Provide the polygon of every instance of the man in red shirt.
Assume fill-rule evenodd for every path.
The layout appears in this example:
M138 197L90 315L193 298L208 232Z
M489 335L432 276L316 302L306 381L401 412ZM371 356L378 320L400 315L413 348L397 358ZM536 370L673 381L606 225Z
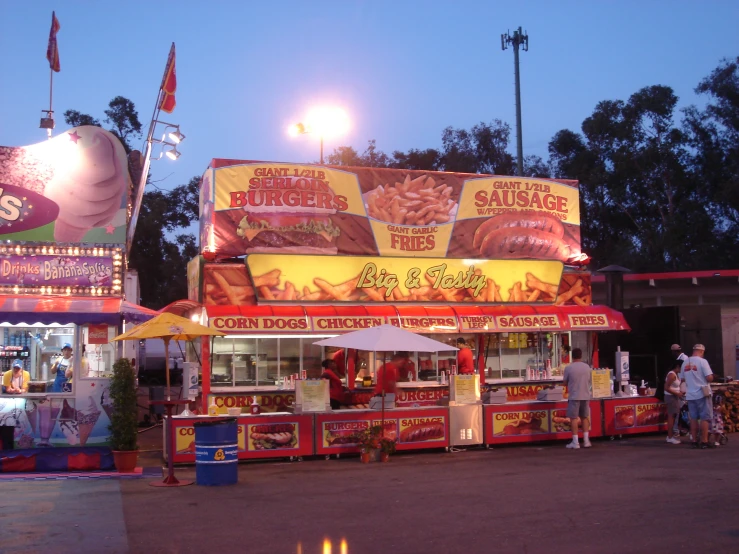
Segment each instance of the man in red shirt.
M413 381L417 381L417 375L414 362L410 358L408 352L397 352L398 361L396 363L398 371L398 380L402 382Z
M458 374L462 375L465 374L475 374L473 354L471 350L467 344L464 338L461 337L457 339L457 346L459 349L457 359Z
M345 394L343 386L343 383L336 373L336 365L334 361L330 359L326 359L322 363L323 372L320 378L329 380L329 385L330 403L332 410L339 409L345 402Z
M377 396L381 396L383 392L383 386L385 394L395 394L397 389L398 371L398 366L402 360L402 356L395 354L390 362L387 362L377 370L376 379L376 384L374 390L374 394Z

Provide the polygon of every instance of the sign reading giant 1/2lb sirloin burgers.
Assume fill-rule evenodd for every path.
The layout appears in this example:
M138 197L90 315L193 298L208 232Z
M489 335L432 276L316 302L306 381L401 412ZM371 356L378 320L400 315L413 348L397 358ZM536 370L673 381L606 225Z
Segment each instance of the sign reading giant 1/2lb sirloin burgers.
M539 259L575 263L581 259L579 197L576 181L568 181L357 167L325 167L278 163L215 160L202 179L200 208L201 244L204 251L221 258L264 252L274 253L335 254L378 256L480 258L485 259Z

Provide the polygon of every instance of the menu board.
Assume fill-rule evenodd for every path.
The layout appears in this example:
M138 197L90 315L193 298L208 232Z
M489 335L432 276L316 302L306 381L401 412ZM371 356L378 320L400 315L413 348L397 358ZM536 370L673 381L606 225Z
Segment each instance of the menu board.
M450 400L459 404L472 404L479 403L480 398L479 375L455 375L451 376L450 391Z
M611 396L611 386L610 371L607 369L599 369L595 370L592 370L592 398L606 398Z
M329 392L329 384L328 380L322 379L317 380L300 380L296 382L296 411L305 412L321 412L326 411L328 405L330 405Z

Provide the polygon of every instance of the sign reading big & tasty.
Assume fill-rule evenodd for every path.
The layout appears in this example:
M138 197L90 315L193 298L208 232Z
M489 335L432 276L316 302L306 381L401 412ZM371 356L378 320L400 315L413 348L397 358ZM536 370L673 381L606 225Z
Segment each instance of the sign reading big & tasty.
M259 301L340 302L436 302L455 303L464 302L487 303L557 303L563 267L562 262L525 260L470 260L443 258L414 258L253 254L247 257L246 262L254 286L251 291Z
M23 147L0 147L0 240L72 244L90 243L103 244L124 244L126 235L128 194L131 188L128 159L122 144L113 134L98 127L84 126L73 128L45 142Z
M204 252L214 257L225 258L255 253L343 254L347 255L503 259L543 259L575 264L581 261L579 195L576 181L552 180L375 168L311 166L297 164L214 160L202 180L200 206L201 244Z

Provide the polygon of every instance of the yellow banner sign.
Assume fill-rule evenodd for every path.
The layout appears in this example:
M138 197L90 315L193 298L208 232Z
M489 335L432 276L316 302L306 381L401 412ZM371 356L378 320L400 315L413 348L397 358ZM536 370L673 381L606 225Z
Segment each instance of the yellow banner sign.
M554 261L501 260L470 260L435 258L384 258L253 254L246 261L253 281L260 284L256 289L257 299L274 301L327 302L417 302L421 301L493 303L517 302L522 303L540 302L551 303L555 301L563 267L562 263ZM542 316L542 327L548 328L546 318ZM553 327L558 326L557 317L551 316L554 321Z
M527 411L516 411L493 413L493 432L495 436L515 436L541 434L550 432L549 410L529 410Z
M195 454L195 428L191 425L175 426L175 449L177 454ZM246 450L246 424L238 424L237 447L238 451L242 452Z
M280 163L262 163L239 165L218 169L215 193L215 210L241 209L245 212L330 213L338 212L366 216L358 182L355 174L329 168Z
M546 213L563 222L580 225L579 193L576 187L554 181L524 178L497 177L474 179L465 182L460 199L457 220L494 216L509 213L520 213L529 214Z
M254 331L267 332L282 333L294 331L297 332L310 330L306 317L275 317L271 316L261 317L231 316L218 316L209 319L209 326L218 330L230 332Z

